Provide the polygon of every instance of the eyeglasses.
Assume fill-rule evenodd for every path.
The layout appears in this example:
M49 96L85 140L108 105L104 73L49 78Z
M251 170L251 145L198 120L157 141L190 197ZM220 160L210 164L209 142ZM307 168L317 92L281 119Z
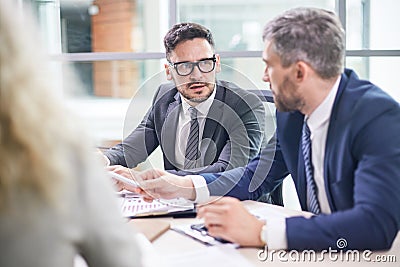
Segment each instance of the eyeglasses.
M216 58L214 54L212 58L207 58L194 62L189 62L189 61L173 63L169 62L169 63L176 71L178 75L182 76L186 76L192 73L194 69L194 66L197 66L199 70L203 73L208 73L214 70L215 66Z

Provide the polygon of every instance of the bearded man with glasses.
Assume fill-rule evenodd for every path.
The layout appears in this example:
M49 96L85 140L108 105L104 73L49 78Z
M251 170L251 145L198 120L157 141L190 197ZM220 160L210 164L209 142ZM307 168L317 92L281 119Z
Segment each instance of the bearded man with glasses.
M215 54L214 41L210 30L201 25L194 23L181 23L174 26L169 30L164 39L167 62L165 68L167 79L174 83L163 84L159 87L154 97L152 106L148 111L140 125L120 144L104 152L109 165L121 165L125 167L132 168L144 160L159 146L163 152L164 168L172 173L183 175L210 172L219 172L237 167L244 166L259 153L264 136L264 124L265 120L264 107L260 99L255 95L229 82L216 79L216 73L221 71L220 55ZM109 170L122 174L129 173L129 170L120 166L110 166Z

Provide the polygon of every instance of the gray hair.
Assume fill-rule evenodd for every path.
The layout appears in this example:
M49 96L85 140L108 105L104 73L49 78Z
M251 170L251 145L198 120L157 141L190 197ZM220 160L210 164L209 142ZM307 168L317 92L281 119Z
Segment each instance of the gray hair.
M296 8L285 12L266 24L263 34L263 40L272 42L274 51L278 54L282 62L283 67L287 67L296 62L303 61L310 65L318 73L321 78L327 79L332 78L338 75L342 72L344 67L345 47L345 35L341 24L337 16L332 12L326 10L314 8Z

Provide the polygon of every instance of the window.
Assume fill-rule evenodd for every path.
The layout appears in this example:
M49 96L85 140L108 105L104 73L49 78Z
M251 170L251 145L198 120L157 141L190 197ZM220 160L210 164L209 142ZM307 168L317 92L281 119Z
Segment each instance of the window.
M58 71L67 78L63 72L63 66L67 65L75 68L85 88L73 95L72 104L82 117L91 122L93 133L101 133L100 139L121 139L120 132L131 97L135 94L135 100L143 104L136 111L138 121L143 116L159 83L166 82L163 64L166 62L162 40L169 27L176 22L191 21L203 24L211 29L215 37L217 51L221 56L223 71L219 74L219 78L234 81L245 88L255 88L264 89L268 86L261 79L264 66L260 57L262 48L261 31L266 22L284 10L298 6L314 6L336 11L344 23L346 30L347 57L345 66L356 69L361 78L369 79L400 101L400 81L396 78L395 70L400 69L400 37L393 28L400 23L396 10L400 6L400 2L391 0L305 0L300 2L296 0L127 0L110 1L106 0L19 0L20 3L31 3L37 15L48 50ZM153 86L146 86L147 82Z

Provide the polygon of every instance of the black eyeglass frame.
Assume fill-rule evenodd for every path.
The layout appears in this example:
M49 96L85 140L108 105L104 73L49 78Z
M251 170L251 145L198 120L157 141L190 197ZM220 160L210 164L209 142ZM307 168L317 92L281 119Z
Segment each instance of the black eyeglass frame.
M184 61L173 63L169 61L168 60L169 65L173 67L179 76L186 76L190 75L193 71L196 65L200 72L204 73L208 73L212 72L215 68L216 62L216 56L214 53L213 57L209 58L205 58L198 61L193 62L189 61ZM178 70L178 65L184 63L189 64L191 65L191 69L189 73L182 75ZM212 60L213 64L213 66L211 70L207 71L203 71L199 65L200 62L203 62L208 60Z

